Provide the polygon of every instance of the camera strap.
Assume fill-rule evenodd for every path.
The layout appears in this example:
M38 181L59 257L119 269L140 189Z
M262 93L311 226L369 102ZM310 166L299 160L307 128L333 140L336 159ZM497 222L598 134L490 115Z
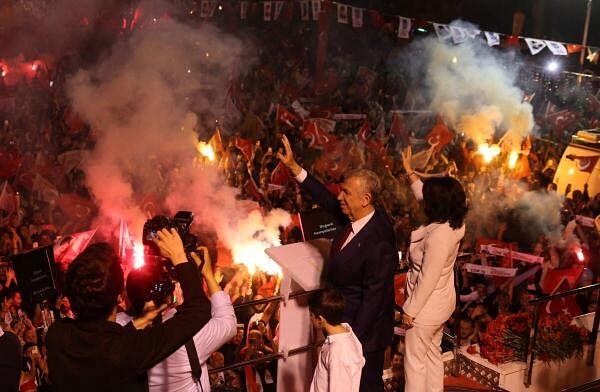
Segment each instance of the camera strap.
M185 346L188 357L192 372L192 376L196 381L201 382L201 376L202 372L200 363L196 348L194 342L193 338L186 342Z

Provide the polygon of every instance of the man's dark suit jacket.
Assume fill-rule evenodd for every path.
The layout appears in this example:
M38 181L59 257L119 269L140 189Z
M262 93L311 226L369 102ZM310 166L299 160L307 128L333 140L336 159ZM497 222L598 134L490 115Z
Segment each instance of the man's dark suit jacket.
M373 216L366 224L338 254L331 256L326 266L326 282L328 286L340 290L346 299L346 307L343 321L349 323L362 345L364 352L371 352L385 349L392 342L394 314L394 272L398 262L398 255L394 231L388 216L383 210L376 208ZM342 212L336 197L317 180L309 174L301 184L301 188L312 196L319 205L326 209L342 222L349 222ZM340 238L335 237L334 243Z
M48 362L50 378L56 391L122 391L131 392L148 390L146 374L148 370L187 342L211 318L211 305L202 288L202 282L196 264L189 262L178 264L175 268L185 299L184 304L179 307L175 316L161 324L154 325L143 330L136 330L131 322L124 327L114 322L103 320L93 321L62 319L52 324L48 331L47 338Z

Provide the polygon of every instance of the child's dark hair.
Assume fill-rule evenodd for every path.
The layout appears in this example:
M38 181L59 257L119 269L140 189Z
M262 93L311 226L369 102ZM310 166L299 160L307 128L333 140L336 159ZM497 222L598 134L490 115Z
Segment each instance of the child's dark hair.
M312 313L317 316L322 316L329 324L336 325L342 322L345 306L345 300L343 295L338 290L332 289L326 289L312 294L309 300L309 308Z

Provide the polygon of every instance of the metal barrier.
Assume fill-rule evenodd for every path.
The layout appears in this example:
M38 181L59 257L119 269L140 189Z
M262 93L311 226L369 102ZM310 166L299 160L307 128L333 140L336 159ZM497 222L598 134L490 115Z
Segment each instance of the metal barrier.
M279 352L279 353L270 354L262 357L244 361L221 367L212 369L209 370L209 374L234 369L250 365L254 365L285 357L283 353ZM275 302L280 302L286 299L283 295L278 295L267 298L240 303L233 306L235 310L250 306ZM320 346L319 344L311 344L291 350L289 350L286 356L293 356L316 348ZM311 295L316 292L322 291L324 289L314 289L316 290L304 291L298 291L290 293L288 297L290 299Z
M555 299L570 296L600 288L600 283L594 284L559 293L541 297L529 301L530 304L535 305L534 317L533 321L532 330L528 337L526 359L527 366L525 371L524 384L527 388L531 385L532 371L535 358L535 345L538 333L539 315L540 306L545 303ZM600 312L596 308L592 331L589 338L590 349L587 357L586 364L591 367L594 363L595 349L600 319ZM597 291L596 304L598 305L600 298L600 290Z

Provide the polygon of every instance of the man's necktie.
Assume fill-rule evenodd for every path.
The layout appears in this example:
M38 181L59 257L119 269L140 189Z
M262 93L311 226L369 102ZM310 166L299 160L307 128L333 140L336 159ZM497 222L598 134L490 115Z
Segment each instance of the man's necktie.
M338 254L341 250L343 245L346 241L352 231L352 226L353 225L349 224L344 227L339 237L335 238L333 243L332 246L331 255L333 256Z

